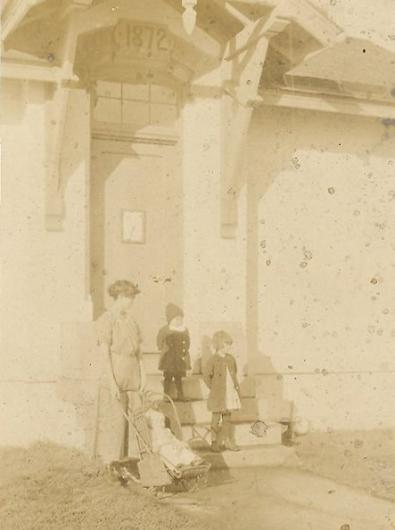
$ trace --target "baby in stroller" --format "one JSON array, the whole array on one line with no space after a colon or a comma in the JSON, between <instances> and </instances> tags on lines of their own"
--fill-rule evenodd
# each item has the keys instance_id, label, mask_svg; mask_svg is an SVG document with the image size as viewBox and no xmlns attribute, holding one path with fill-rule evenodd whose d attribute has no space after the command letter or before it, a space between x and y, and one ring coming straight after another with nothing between
<instances>
[{"instance_id":1,"label":"baby in stroller","mask_svg":"<svg viewBox=\"0 0 395 530\"><path fill-rule=\"evenodd\" d=\"M168 468L174 470L179 469L185 466L197 466L203 464L204 460L194 453L191 449L188 444L178 439L173 433L167 424L167 418L164 413L160 410L160 402L153 400L148 400L145 405L145 416L147 420L153 452L159 455Z\"/></svg>"}]
</instances>

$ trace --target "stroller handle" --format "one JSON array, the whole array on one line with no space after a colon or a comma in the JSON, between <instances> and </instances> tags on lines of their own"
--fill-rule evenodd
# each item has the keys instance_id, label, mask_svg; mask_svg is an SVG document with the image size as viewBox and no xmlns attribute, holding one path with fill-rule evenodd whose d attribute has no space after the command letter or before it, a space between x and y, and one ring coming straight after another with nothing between
<instances>
[{"instance_id":1,"label":"stroller handle","mask_svg":"<svg viewBox=\"0 0 395 530\"><path fill-rule=\"evenodd\" d=\"M157 396L157 399L153 401L163 401L163 397L170 403L177 425L178 430L179 432L180 440L183 441L183 435L181 422L179 418L178 412L173 399L167 394L149 390L140 390L136 392L142 399L143 405L145 397L148 395L151 397ZM123 408L120 403L122 413L129 424L130 422L130 418ZM122 392L127 392L126 390Z\"/></svg>"},{"instance_id":2,"label":"stroller handle","mask_svg":"<svg viewBox=\"0 0 395 530\"><path fill-rule=\"evenodd\" d=\"M181 421L180 421L176 405L175 404L173 399L167 394L149 390L145 391L147 392L141 392L144 401L144 394L148 394L151 396L157 396L157 401L161 400L162 402L164 397L171 405L180 435L181 442L182 440L183 442L183 437Z\"/></svg>"}]
</instances>

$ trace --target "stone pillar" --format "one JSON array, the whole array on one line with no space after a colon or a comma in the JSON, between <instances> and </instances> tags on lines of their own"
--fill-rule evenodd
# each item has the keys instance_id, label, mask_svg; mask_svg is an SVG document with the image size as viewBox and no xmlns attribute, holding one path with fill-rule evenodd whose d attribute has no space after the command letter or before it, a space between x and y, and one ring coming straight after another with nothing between
<instances>
[{"instance_id":1,"label":"stone pillar","mask_svg":"<svg viewBox=\"0 0 395 530\"><path fill-rule=\"evenodd\" d=\"M72 89L69 96L60 166L61 170L65 209L64 231L63 235L68 265L62 270L66 285L70 285L69 293L70 299L74 298L70 311L66 318L78 321L92 321L92 305L90 295L90 228L89 224L90 188L90 97L85 90ZM72 285L67 282L67 277L70 273L74 274Z\"/></svg>"},{"instance_id":2,"label":"stone pillar","mask_svg":"<svg viewBox=\"0 0 395 530\"><path fill-rule=\"evenodd\" d=\"M90 353L93 349L86 346L91 342L92 329L92 307L89 290L90 254L89 211L90 191L90 105L89 96L84 90L72 90L70 94L65 125L61 162L60 166L61 170L65 211L63 225L63 230L49 235L59 241L59 255L62 242L62 259L58 260L57 268L59 291L63 299L63 309L59 316L60 334L60 377L83 379L82 367L91 362ZM69 346L71 340L73 347Z\"/></svg>"},{"instance_id":3,"label":"stone pillar","mask_svg":"<svg viewBox=\"0 0 395 530\"><path fill-rule=\"evenodd\" d=\"M192 349L196 372L202 367L197 359L208 354L208 339L216 329L230 330L235 339L235 349L240 361L240 369L244 369L246 364L245 331L245 196L243 189L239 197L239 209L240 217L236 236L231 239L224 239L221 234L221 221L223 158L224 116L223 100L220 94L207 96L208 90L202 90L186 102L183 109L183 185L184 207L184 307L193 342Z\"/></svg>"}]
</instances>

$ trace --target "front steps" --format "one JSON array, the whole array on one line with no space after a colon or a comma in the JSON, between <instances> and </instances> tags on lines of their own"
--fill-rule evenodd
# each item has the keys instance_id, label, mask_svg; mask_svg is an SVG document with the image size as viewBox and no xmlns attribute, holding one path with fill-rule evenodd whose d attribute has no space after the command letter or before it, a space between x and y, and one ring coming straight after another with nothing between
<instances>
[{"instance_id":1,"label":"front steps","mask_svg":"<svg viewBox=\"0 0 395 530\"><path fill-rule=\"evenodd\" d=\"M207 400L209 392L201 374L193 374L183 378L183 388L187 401L183 402L179 401L174 401L181 424L183 439L216 469L233 467L262 466L275 466L282 465L294 455L293 449L282 445L282 436L285 428L280 422L289 417L289 404L283 400L275 397L272 389L262 385L260 380L250 376L240 377L241 399L242 408L232 413L232 432L234 441L242 449L238 452L227 451L220 453L210 452L211 436L210 428L211 414L207 408ZM146 353L143 360L147 378L147 388L153 392L163 393L163 375L158 371L159 353ZM266 432L262 437L258 437L251 432L252 424L258 420L264 421L267 427ZM175 389L174 384L170 392L171 397L175 397ZM167 412L171 412L171 408L168 404Z\"/></svg>"},{"instance_id":2,"label":"front steps","mask_svg":"<svg viewBox=\"0 0 395 530\"><path fill-rule=\"evenodd\" d=\"M176 401L175 403L181 423L182 424L210 423L212 415L210 411L207 408L207 400L196 400L194 401L180 402ZM232 413L232 420L235 422L251 422L251 423L263 418L268 418L268 409L266 401L264 400L253 398L242 398L241 400L242 408L239 410Z\"/></svg>"},{"instance_id":3,"label":"front steps","mask_svg":"<svg viewBox=\"0 0 395 530\"><path fill-rule=\"evenodd\" d=\"M209 394L209 390L207 386L204 382L201 374L193 374L183 379L183 386L185 394L190 400L207 400ZM255 397L256 393L254 378L247 377L242 379L240 383L241 396L244 398ZM148 387L153 391L161 393L163 392L163 375L157 371L157 373L147 375L147 379ZM173 386L172 396L175 396L175 387Z\"/></svg>"},{"instance_id":4,"label":"front steps","mask_svg":"<svg viewBox=\"0 0 395 530\"><path fill-rule=\"evenodd\" d=\"M276 467L290 463L294 464L297 459L293 448L280 445L274 446L251 446L241 447L241 451L237 452L226 451L219 453L214 453L208 450L200 450L199 455L212 465L212 469L220 469L250 467Z\"/></svg>"},{"instance_id":5,"label":"front steps","mask_svg":"<svg viewBox=\"0 0 395 530\"><path fill-rule=\"evenodd\" d=\"M264 375L240 377L242 409L231 415L235 441L243 450L237 453L226 452L217 454L208 450L211 441L210 430L211 415L207 409L208 391L201 374L193 374L185 378L183 382L185 394L191 401L185 403L175 402L182 424L183 439L216 467L259 466L273 466L283 464L293 453L292 449L283 446L281 442L283 426L279 423L290 416L290 404L282 399L282 378L269 370L262 372ZM102 362L101 355L97 348L96 337L92 323L71 323L64 325L62 332L61 355L61 374L57 383L57 397L74 405L78 423L85 434L85 440L82 449L91 454L94 437L97 408L98 384L102 371ZM163 393L162 374L158 371L159 353L145 353L143 360L147 377L147 387L153 391ZM261 438L255 436L250 432L251 426L257 419L263 420L268 426L266 434ZM175 389L171 393L173 398Z\"/></svg>"},{"instance_id":6,"label":"front steps","mask_svg":"<svg viewBox=\"0 0 395 530\"><path fill-rule=\"evenodd\" d=\"M280 423L266 422L267 427L266 433L262 437L258 437L251 432L251 422L240 422L234 421L232 424L233 438L236 444L240 446L273 446L282 444L282 438L283 428ZM203 424L186 424L182 425L183 439L188 441L191 447L198 449L208 448L211 444L210 423Z\"/></svg>"}]
</instances>

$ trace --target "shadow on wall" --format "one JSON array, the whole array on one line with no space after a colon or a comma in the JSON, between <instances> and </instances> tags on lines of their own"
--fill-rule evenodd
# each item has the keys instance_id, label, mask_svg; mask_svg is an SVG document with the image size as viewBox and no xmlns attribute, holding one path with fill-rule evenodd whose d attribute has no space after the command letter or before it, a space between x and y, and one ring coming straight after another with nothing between
<instances>
[{"instance_id":1,"label":"shadow on wall","mask_svg":"<svg viewBox=\"0 0 395 530\"><path fill-rule=\"evenodd\" d=\"M277 373L274 368L275 360L271 356L271 352L265 349L265 335L277 330L267 330L265 321L259 321L263 305L267 304L266 310L270 311L271 300L262 300L262 286L265 282L265 267L262 268L262 252L265 252L265 241L260 241L263 228L274 233L273 227L263 225L262 215L263 203L270 189L281 174L287 173L287 180L291 181L293 175L301 187L308 184L308 180L303 178L308 170L308 178L316 170L318 180L326 173L329 181L333 167L309 165L306 171L297 156L297 152L314 153L313 160L319 160L320 153L337 155L340 162L351 156L361 161L360 168L370 172L371 157L385 160L393 158L394 129L387 121L374 118L292 110L267 108L256 114L249 134L244 163L244 174L247 185L248 208L247 215L247 341L249 354L257 380L257 391L271 399L284 395L282 375ZM293 197L285 194L281 195L283 207L288 201L291 208ZM289 342L289 351L290 361L292 360L294 344ZM307 211L306 216L311 215L311 223L314 223L314 212ZM270 267L271 257L267 254L266 265ZM308 350L307 355L311 356L316 352ZM288 325L283 319L282 325Z\"/></svg>"},{"instance_id":2,"label":"shadow on wall","mask_svg":"<svg viewBox=\"0 0 395 530\"><path fill-rule=\"evenodd\" d=\"M106 279L105 260L106 224L106 182L112 176L119 165L126 159L133 158L138 161L140 155L134 150L130 141L120 142L116 140L117 147L113 156L102 156L104 150L112 148L114 143L109 141L95 142L95 147L92 153L92 166L90 184L90 201L91 205L90 214L90 228L91 270L91 293L93 304L94 319L98 318L105 309L106 303ZM137 130L131 132L132 137Z\"/></svg>"},{"instance_id":3,"label":"shadow on wall","mask_svg":"<svg viewBox=\"0 0 395 530\"><path fill-rule=\"evenodd\" d=\"M208 361L213 354L211 338L214 332L222 329L230 334L234 340L233 347L233 352L237 362L241 397L241 409L231 415L236 423L253 423L258 420L269 422L278 422L288 426L293 417L293 405L284 399L283 378L275 369L270 357L258 354L250 359L245 333L239 322L206 322L201 324L200 354L193 367L193 373L203 373ZM199 399L205 399L207 395L201 395Z\"/></svg>"},{"instance_id":4,"label":"shadow on wall","mask_svg":"<svg viewBox=\"0 0 395 530\"><path fill-rule=\"evenodd\" d=\"M45 104L47 100L51 97L49 90L46 85L41 85L38 83L25 81L6 79L1 79L0 90L0 97L1 101L0 110L0 121L2 125L7 126L18 125L26 116L26 112L28 105L32 104L37 105Z\"/></svg>"},{"instance_id":5,"label":"shadow on wall","mask_svg":"<svg viewBox=\"0 0 395 530\"><path fill-rule=\"evenodd\" d=\"M193 366L193 373L201 373L203 372L208 361L214 352L212 348L212 337L216 331L222 330L226 332L232 337L233 341L232 352L236 360L238 368L238 372L240 376L248 374L247 351L247 347L245 335L245 332L239 322L220 321L214 322L202 322L200 325L200 343L197 350L199 353L197 358Z\"/></svg>"},{"instance_id":6,"label":"shadow on wall","mask_svg":"<svg viewBox=\"0 0 395 530\"><path fill-rule=\"evenodd\" d=\"M357 156L365 165L369 165L369 159L371 155L385 159L393 156L393 146L394 134L386 121L375 118L364 118L356 116L342 116L339 122L339 115L298 110L278 109L267 108L256 115L251 128L244 161L244 173L247 184L247 230L248 234L247 253L247 337L249 356L261 358L263 352L258 352L258 337L264 323L258 322L259 280L263 278L258 269L259 252L264 242L259 242L260 211L261 202L278 176L286 172L294 173L296 178L300 179L300 185L303 186L303 169L294 153L298 151L311 151ZM317 168L318 171L331 171L330 168ZM287 197L291 205L293 197ZM347 128L343 123L347 118ZM265 166L265 154L266 150L267 155Z\"/></svg>"}]
</instances>

